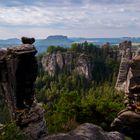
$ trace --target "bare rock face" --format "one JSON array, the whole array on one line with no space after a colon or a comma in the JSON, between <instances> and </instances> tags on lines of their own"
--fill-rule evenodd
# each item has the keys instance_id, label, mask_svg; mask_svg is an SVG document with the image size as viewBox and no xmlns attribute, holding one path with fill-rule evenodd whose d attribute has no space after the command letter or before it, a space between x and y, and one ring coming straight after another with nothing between
<instances>
[{"instance_id":1,"label":"bare rock face","mask_svg":"<svg viewBox=\"0 0 140 140\"><path fill-rule=\"evenodd\" d=\"M26 139L31 140L39 140L43 138L48 134L47 132L46 123L44 117L44 111L41 106L37 105L39 104L35 104L29 109L31 110L26 110L23 112L19 112L17 113L18 119L17 123L26 135ZM26 126L28 127L25 127Z\"/></svg>"},{"instance_id":2,"label":"bare rock face","mask_svg":"<svg viewBox=\"0 0 140 140\"><path fill-rule=\"evenodd\" d=\"M58 68L56 60L56 54L55 53L53 54L49 56L48 55L48 60L51 60L47 62L48 64L47 63L48 67L45 68L48 72L49 75L54 76L55 74L56 72L57 74ZM44 61L43 59L42 61ZM43 66L44 66L44 65L43 64Z\"/></svg>"},{"instance_id":3,"label":"bare rock face","mask_svg":"<svg viewBox=\"0 0 140 140\"><path fill-rule=\"evenodd\" d=\"M74 130L69 132L70 133L65 134L63 133L55 135L49 136L43 140L124 140L124 135L118 132L105 132L99 127L95 125L88 123L84 123L86 124L83 124L78 127Z\"/></svg>"},{"instance_id":4,"label":"bare rock face","mask_svg":"<svg viewBox=\"0 0 140 140\"><path fill-rule=\"evenodd\" d=\"M111 125L113 129L121 132L127 135L132 137L135 140L139 140L140 138L140 51L138 48L138 50L136 53L129 62L129 68L127 74L126 83L124 87L125 90L124 90L126 97L125 103L126 105L126 109L120 112L116 118L114 120Z\"/></svg>"},{"instance_id":5,"label":"bare rock face","mask_svg":"<svg viewBox=\"0 0 140 140\"><path fill-rule=\"evenodd\" d=\"M58 51L56 54L56 62L60 70L61 69L65 66L64 65L63 54L62 53Z\"/></svg>"},{"instance_id":6,"label":"bare rock face","mask_svg":"<svg viewBox=\"0 0 140 140\"><path fill-rule=\"evenodd\" d=\"M131 41L125 41L121 43L120 42L119 46L121 57L121 61L118 75L117 80L115 87L117 90L121 91L125 91L125 88L127 76L129 68L129 64L128 63L132 56L132 52L131 47L132 47L131 45Z\"/></svg>"},{"instance_id":7,"label":"bare rock face","mask_svg":"<svg viewBox=\"0 0 140 140\"><path fill-rule=\"evenodd\" d=\"M0 124L0 134L1 132L4 128L4 125L2 124Z\"/></svg>"},{"instance_id":8,"label":"bare rock face","mask_svg":"<svg viewBox=\"0 0 140 140\"><path fill-rule=\"evenodd\" d=\"M37 140L42 138L47 135L47 129L45 124L44 115L44 110L35 101L34 88L34 84L37 74L37 68L38 70L37 62L35 56L36 52L37 52L34 46L29 44L24 44L17 46L8 48L7 50L0 50L0 55L1 53L0 60L0 93L5 99L7 103L11 118L11 119L16 121L18 126L21 128L26 135L28 140Z\"/></svg>"},{"instance_id":9,"label":"bare rock face","mask_svg":"<svg viewBox=\"0 0 140 140\"><path fill-rule=\"evenodd\" d=\"M111 125L112 129L123 133L126 135L130 136L131 137L135 140L139 140L140 134L140 114L137 113L133 111L129 110L123 110L125 111L121 111L118 115L117 118L115 118Z\"/></svg>"},{"instance_id":10,"label":"bare rock face","mask_svg":"<svg viewBox=\"0 0 140 140\"><path fill-rule=\"evenodd\" d=\"M72 53L70 53L66 54L68 53L63 53L59 51L55 53L50 54L52 53L48 53L43 56L42 60L42 64L45 71L47 71L50 76L54 76L55 75L66 66L67 71L71 71L72 69L72 59L74 58L74 54Z\"/></svg>"},{"instance_id":11,"label":"bare rock face","mask_svg":"<svg viewBox=\"0 0 140 140\"><path fill-rule=\"evenodd\" d=\"M126 41L128 40L124 41L123 42L119 44L119 49L123 55L123 53L126 53L126 51L128 48L132 50L132 45L131 41ZM129 54L129 56L130 56L130 55Z\"/></svg>"},{"instance_id":12,"label":"bare rock face","mask_svg":"<svg viewBox=\"0 0 140 140\"><path fill-rule=\"evenodd\" d=\"M35 39L33 38L22 37L22 43L25 44L33 44L35 41Z\"/></svg>"},{"instance_id":13,"label":"bare rock face","mask_svg":"<svg viewBox=\"0 0 140 140\"><path fill-rule=\"evenodd\" d=\"M45 54L42 59L42 63L44 70L48 72L48 74L52 76L56 75L59 71L64 69L64 67L66 71L71 72L73 71L80 75L82 75L86 78L88 79L92 79L91 70L92 72L93 65L92 65L90 57L86 55L82 54L76 54L73 52L69 52L63 53L58 51L58 52L50 54L50 53Z\"/></svg>"},{"instance_id":14,"label":"bare rock face","mask_svg":"<svg viewBox=\"0 0 140 140\"><path fill-rule=\"evenodd\" d=\"M84 77L87 79L91 79L92 77L91 70L92 72L92 66L90 58L86 55L82 54L81 54L78 59L75 69L76 72L80 75L86 76Z\"/></svg>"}]
</instances>

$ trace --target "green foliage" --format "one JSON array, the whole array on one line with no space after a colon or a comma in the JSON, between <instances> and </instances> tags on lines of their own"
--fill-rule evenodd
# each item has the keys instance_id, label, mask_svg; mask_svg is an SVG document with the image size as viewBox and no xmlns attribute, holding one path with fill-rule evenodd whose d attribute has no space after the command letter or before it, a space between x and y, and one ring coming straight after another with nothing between
<instances>
[{"instance_id":1,"label":"green foliage","mask_svg":"<svg viewBox=\"0 0 140 140\"><path fill-rule=\"evenodd\" d=\"M38 100L43 103L46 112L45 116L47 124L49 131L49 133L66 132L74 128L79 124L87 122L96 124L102 126L106 130L110 130L110 125L113 120L119 111L124 108L123 101L123 93L117 93L114 89L116 79L119 65L116 58L106 53L111 51L109 47L108 50L104 50L95 45L85 42L81 44L73 44L71 48L68 49L68 51L74 51L78 53L82 53L86 54L90 56L94 65L92 73L93 79L87 80L84 76L80 76L73 72L69 73L67 71L65 68L61 71L54 77L50 76L46 73L40 72L36 80L36 91ZM51 53L58 50L53 47L49 51ZM73 65L75 65L75 60L73 60Z\"/></svg>"},{"instance_id":2,"label":"green foliage","mask_svg":"<svg viewBox=\"0 0 140 140\"><path fill-rule=\"evenodd\" d=\"M46 115L46 121L48 122L48 127L50 132L58 132L67 131L71 129L71 127L66 129L63 127L70 121L68 120L73 120L73 124L78 124L86 122L88 122L96 124L102 126L104 129L109 130L109 127L114 118L120 110L124 108L122 101L123 97L115 92L112 87L103 85L94 89L90 89L86 94L83 92L79 92L75 90L69 92L65 91L61 92L58 102L54 101L52 106L45 105L45 109L47 110ZM50 125L49 122L50 122L52 123Z\"/></svg>"},{"instance_id":3,"label":"green foliage","mask_svg":"<svg viewBox=\"0 0 140 140\"><path fill-rule=\"evenodd\" d=\"M92 54L94 56L98 56L100 52L98 51L100 51L99 46L93 45L91 42L90 44L86 41L83 43L73 43L71 47L72 48L68 48L69 51L75 51L73 52L83 53Z\"/></svg>"},{"instance_id":4,"label":"green foliage","mask_svg":"<svg viewBox=\"0 0 140 140\"><path fill-rule=\"evenodd\" d=\"M123 101L123 95L114 91L114 85L107 82L104 82L104 84L100 85L93 82L89 82L85 87L87 80L85 83L85 79L83 77L72 75L67 76L63 74L62 74L57 77L53 78L48 76L49 75L45 75L41 78L42 77L38 77L41 79L36 82L42 81L40 82L44 82L42 88L37 88L37 96L39 100L40 101L44 103L44 107L46 111L46 120L48 128L50 133L65 132L70 130L77 126L79 124L86 122L97 124L103 127L104 129L109 130L110 127L109 127L111 123L119 111L124 108L123 104L122 99ZM46 85L45 83L46 80Z\"/></svg>"},{"instance_id":5,"label":"green foliage","mask_svg":"<svg viewBox=\"0 0 140 140\"><path fill-rule=\"evenodd\" d=\"M129 137L125 137L125 139L123 140L133 140L133 139Z\"/></svg>"},{"instance_id":6,"label":"green foliage","mask_svg":"<svg viewBox=\"0 0 140 140\"><path fill-rule=\"evenodd\" d=\"M10 117L9 113L8 108L6 105L5 100L4 102L4 97L2 96L0 96L0 123L5 123L10 121Z\"/></svg>"},{"instance_id":7,"label":"green foliage","mask_svg":"<svg viewBox=\"0 0 140 140\"><path fill-rule=\"evenodd\" d=\"M48 50L46 51L50 53L59 51L64 52L68 49L65 48L60 46L50 46L46 49Z\"/></svg>"},{"instance_id":8,"label":"green foliage","mask_svg":"<svg viewBox=\"0 0 140 140\"><path fill-rule=\"evenodd\" d=\"M25 140L25 135L21 132L22 131L18 129L15 123L10 123L6 125L2 131L1 133L0 131L0 140Z\"/></svg>"}]
</instances>

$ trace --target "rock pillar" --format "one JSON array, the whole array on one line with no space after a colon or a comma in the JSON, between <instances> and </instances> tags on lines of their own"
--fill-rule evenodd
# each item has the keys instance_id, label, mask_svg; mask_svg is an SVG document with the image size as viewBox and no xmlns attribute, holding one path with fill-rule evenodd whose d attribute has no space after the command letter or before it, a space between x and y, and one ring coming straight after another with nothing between
<instances>
[{"instance_id":1,"label":"rock pillar","mask_svg":"<svg viewBox=\"0 0 140 140\"><path fill-rule=\"evenodd\" d=\"M47 130L44 118L44 111L41 106L38 105L37 101L35 101L34 83L36 79L37 73L37 69L38 69L36 60L35 55L37 52L34 46L30 44L23 44L18 46L10 47L6 50L0 50L0 93L5 99L7 103L11 118L11 119L16 121L18 126L21 128L26 135L28 140L29 139L37 140L41 138L42 138L47 135Z\"/></svg>"}]
</instances>

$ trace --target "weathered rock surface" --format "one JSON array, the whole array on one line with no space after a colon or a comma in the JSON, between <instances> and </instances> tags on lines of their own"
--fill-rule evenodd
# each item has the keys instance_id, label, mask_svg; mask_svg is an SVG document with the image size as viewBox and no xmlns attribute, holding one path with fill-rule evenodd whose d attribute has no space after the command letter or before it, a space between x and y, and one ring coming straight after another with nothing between
<instances>
[{"instance_id":1,"label":"weathered rock surface","mask_svg":"<svg viewBox=\"0 0 140 140\"><path fill-rule=\"evenodd\" d=\"M133 112L135 111L127 110L123 110L125 111L121 111L118 116L112 123L111 125L112 129L123 133L135 139L133 140L139 140L140 136L140 114Z\"/></svg>"},{"instance_id":2,"label":"weathered rock surface","mask_svg":"<svg viewBox=\"0 0 140 140\"><path fill-rule=\"evenodd\" d=\"M125 41L121 43L120 43L119 47L121 56L121 61L118 75L117 80L115 87L117 90L121 91L125 91L125 88L127 76L129 68L129 64L128 63L131 58L132 54L131 43L130 41Z\"/></svg>"},{"instance_id":3,"label":"weathered rock surface","mask_svg":"<svg viewBox=\"0 0 140 140\"><path fill-rule=\"evenodd\" d=\"M46 123L44 117L44 111L41 106L37 105L39 104L35 104L29 109L31 110L26 110L23 112L18 113L18 121L17 123L26 135L26 139L31 140L37 140L41 139L46 136L48 131L46 125ZM25 127L26 126L28 127Z\"/></svg>"},{"instance_id":4,"label":"weathered rock surface","mask_svg":"<svg viewBox=\"0 0 140 140\"><path fill-rule=\"evenodd\" d=\"M22 37L22 43L25 44L33 44L35 41L35 39L33 38Z\"/></svg>"},{"instance_id":5,"label":"weathered rock surface","mask_svg":"<svg viewBox=\"0 0 140 140\"><path fill-rule=\"evenodd\" d=\"M75 69L76 72L80 75L84 75L86 79L91 79L92 77L91 71L92 71L93 64L91 62L90 57L86 56L88 55L81 54L78 59L77 62Z\"/></svg>"},{"instance_id":6,"label":"weathered rock surface","mask_svg":"<svg viewBox=\"0 0 140 140\"><path fill-rule=\"evenodd\" d=\"M126 109L124 110L122 110L114 120L111 125L113 129L123 133L135 139L133 140L139 140L140 138L140 50L138 49L134 56L133 56L131 60L130 58L127 65L129 65L128 70L127 70L124 66L122 74L123 72L126 76L124 77L126 77L125 83L124 87L122 88L126 95L126 101L125 99ZM120 85L119 88L121 87ZM125 54L124 56L126 56Z\"/></svg>"},{"instance_id":7,"label":"weathered rock surface","mask_svg":"<svg viewBox=\"0 0 140 140\"><path fill-rule=\"evenodd\" d=\"M55 52L51 54L49 53L45 54L42 59L42 63L44 70L48 72L48 74L52 76L56 75L59 71L64 69L64 67L66 71L67 69L67 72L71 72L73 71L79 74L79 75L83 75L84 77L88 79L92 79L92 74L91 74L93 67L93 63L92 65L91 59L88 55L75 53L73 52L69 52L63 53L58 51L58 52L55 53Z\"/></svg>"},{"instance_id":8,"label":"weathered rock surface","mask_svg":"<svg viewBox=\"0 0 140 140\"><path fill-rule=\"evenodd\" d=\"M88 123L84 123L86 124L83 124L78 127L74 130L69 132L70 133L65 134L63 133L55 135L49 136L43 140L124 140L124 135L118 132L104 132L101 127Z\"/></svg>"},{"instance_id":9,"label":"weathered rock surface","mask_svg":"<svg viewBox=\"0 0 140 140\"><path fill-rule=\"evenodd\" d=\"M36 102L35 104L34 89L34 84L37 74L37 68L38 70L37 62L35 56L36 52L37 52L34 46L29 44L24 44L17 46L8 48L7 50L0 50L0 93L5 99L7 103L11 118L11 119L16 121L18 126L21 128L26 135L28 140L37 140L42 138L47 135L47 130L44 118L44 111Z\"/></svg>"},{"instance_id":10,"label":"weathered rock surface","mask_svg":"<svg viewBox=\"0 0 140 140\"><path fill-rule=\"evenodd\" d=\"M3 124L0 124L0 134L2 130L3 130L4 126Z\"/></svg>"}]
</instances>

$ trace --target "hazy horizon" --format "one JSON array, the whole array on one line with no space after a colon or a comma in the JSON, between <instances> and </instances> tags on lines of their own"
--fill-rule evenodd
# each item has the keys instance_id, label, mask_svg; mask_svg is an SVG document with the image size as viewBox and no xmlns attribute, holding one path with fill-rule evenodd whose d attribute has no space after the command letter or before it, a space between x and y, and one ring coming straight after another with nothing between
<instances>
[{"instance_id":1,"label":"hazy horizon","mask_svg":"<svg viewBox=\"0 0 140 140\"><path fill-rule=\"evenodd\" d=\"M21 38L21 36L26 36L38 38L45 38L51 35L65 35L69 37L75 37L98 38L105 38L126 37L140 37L140 8L139 10L140 1L138 0L78 0L50 0L52 1L46 0L11 0L13 1L5 0L0 0L0 39L17 38Z\"/></svg>"},{"instance_id":2,"label":"hazy horizon","mask_svg":"<svg viewBox=\"0 0 140 140\"><path fill-rule=\"evenodd\" d=\"M140 36L137 37L132 36L130 37L130 36L126 36L126 37L125 36L123 37L123 36L120 36L120 37L80 37L80 36L75 37L75 36L67 36L67 35L62 35L62 36L67 36L70 40L71 38L75 38L76 39L77 38L78 39L78 38L84 38L84 39L111 39L112 38L113 39L114 38L115 39L115 38L118 38L119 39L119 38L140 38ZM21 39L22 36L21 37L9 37L9 38L0 38L0 40L8 40L8 39ZM49 36L57 36L57 35L49 35L43 38L34 38L39 40L39 39L47 39L47 37L49 37ZM34 36L26 36L26 37L34 37ZM59 36L59 35L58 35Z\"/></svg>"}]
</instances>

